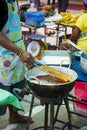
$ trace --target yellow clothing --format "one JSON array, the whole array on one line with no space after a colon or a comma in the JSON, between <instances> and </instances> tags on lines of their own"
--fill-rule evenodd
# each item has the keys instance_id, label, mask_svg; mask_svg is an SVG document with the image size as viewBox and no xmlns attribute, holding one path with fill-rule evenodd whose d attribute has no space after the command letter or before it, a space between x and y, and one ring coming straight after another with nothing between
<instances>
[{"instance_id":1,"label":"yellow clothing","mask_svg":"<svg viewBox=\"0 0 87 130\"><path fill-rule=\"evenodd\" d=\"M87 32L87 13L85 13L81 15L78 19L75 25L81 30L81 34L83 34ZM87 35L85 35L85 36L78 39L77 44L77 45L85 51L87 51Z\"/></svg>"}]
</instances>

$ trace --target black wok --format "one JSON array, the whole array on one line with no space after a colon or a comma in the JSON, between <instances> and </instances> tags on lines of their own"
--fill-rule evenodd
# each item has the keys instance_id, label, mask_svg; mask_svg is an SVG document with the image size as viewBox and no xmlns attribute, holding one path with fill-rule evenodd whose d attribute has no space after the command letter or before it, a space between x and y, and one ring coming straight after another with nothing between
<instances>
[{"instance_id":1,"label":"black wok","mask_svg":"<svg viewBox=\"0 0 87 130\"><path fill-rule=\"evenodd\" d=\"M38 96L46 98L57 98L58 96L62 96L60 97L67 95L73 88L75 82L77 78L77 73L71 69L65 67L55 66L50 66L52 67L58 71L62 72L62 73L66 74L71 77L72 80L70 82L64 83L60 83L56 84L47 82L46 81L42 81L36 78L37 76L48 75L48 72L46 72L40 69L40 67L35 67L31 69L26 72L25 77L28 82L29 88Z\"/></svg>"}]
</instances>

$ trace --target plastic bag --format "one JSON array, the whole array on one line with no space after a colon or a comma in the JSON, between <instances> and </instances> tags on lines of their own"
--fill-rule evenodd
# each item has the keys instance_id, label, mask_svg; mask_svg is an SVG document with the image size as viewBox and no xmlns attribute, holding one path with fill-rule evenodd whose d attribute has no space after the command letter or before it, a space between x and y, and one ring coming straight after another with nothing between
<instances>
[{"instance_id":1,"label":"plastic bag","mask_svg":"<svg viewBox=\"0 0 87 130\"><path fill-rule=\"evenodd\" d=\"M0 90L0 105L9 104L14 106L19 109L23 111L23 108L17 97L12 94L9 92L5 90L1 89Z\"/></svg>"}]
</instances>

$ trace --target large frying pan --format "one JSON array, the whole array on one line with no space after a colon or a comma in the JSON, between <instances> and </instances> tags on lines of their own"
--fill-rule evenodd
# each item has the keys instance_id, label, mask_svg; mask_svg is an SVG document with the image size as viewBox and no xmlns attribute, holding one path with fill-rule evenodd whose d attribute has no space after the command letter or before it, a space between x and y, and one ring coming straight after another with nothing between
<instances>
[{"instance_id":1,"label":"large frying pan","mask_svg":"<svg viewBox=\"0 0 87 130\"><path fill-rule=\"evenodd\" d=\"M75 82L77 78L78 77L76 72L71 69L65 67L57 66L50 66L52 67L58 71L62 72L62 73L66 74L72 78L72 80L70 82L54 84L55 83L51 83L44 81L42 81L36 78L37 76L48 75L48 72L46 72L40 69L40 67L35 67L31 69L26 72L25 77L28 82L29 88L38 96L46 98L57 98L59 96L64 96L68 94L73 88Z\"/></svg>"}]
</instances>

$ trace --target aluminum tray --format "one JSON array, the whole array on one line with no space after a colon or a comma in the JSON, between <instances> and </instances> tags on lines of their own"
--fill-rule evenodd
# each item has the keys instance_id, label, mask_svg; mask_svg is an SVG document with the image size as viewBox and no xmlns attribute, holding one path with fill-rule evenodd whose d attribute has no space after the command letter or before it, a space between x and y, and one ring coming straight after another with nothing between
<instances>
[{"instance_id":1,"label":"aluminum tray","mask_svg":"<svg viewBox=\"0 0 87 130\"><path fill-rule=\"evenodd\" d=\"M60 50L45 50L47 51L43 51L41 61L48 65L71 65L71 60L72 60L71 56L71 52L70 51Z\"/></svg>"}]
</instances>

